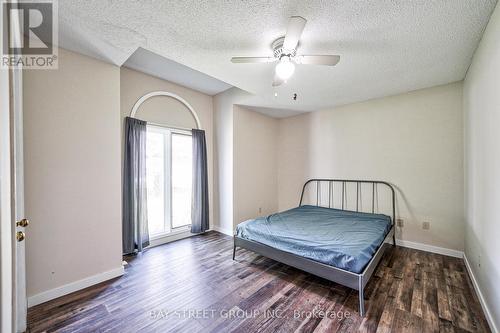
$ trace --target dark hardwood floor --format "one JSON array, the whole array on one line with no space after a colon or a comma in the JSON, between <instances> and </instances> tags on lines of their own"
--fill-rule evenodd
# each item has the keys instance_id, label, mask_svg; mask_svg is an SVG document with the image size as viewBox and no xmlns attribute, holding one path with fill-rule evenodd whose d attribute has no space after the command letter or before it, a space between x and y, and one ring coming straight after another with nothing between
<instances>
[{"instance_id":1,"label":"dark hardwood floor","mask_svg":"<svg viewBox=\"0 0 500 333\"><path fill-rule=\"evenodd\" d=\"M367 316L363 318L357 314L358 298L356 291L308 274L245 250L238 250L236 260L232 262L232 238L215 232L205 234L150 249L136 257L126 258L129 263L124 276L31 308L28 313L29 329L35 332L272 332L489 332L485 318L473 289L462 260L400 247L389 249L367 286L366 295Z\"/></svg>"}]
</instances>

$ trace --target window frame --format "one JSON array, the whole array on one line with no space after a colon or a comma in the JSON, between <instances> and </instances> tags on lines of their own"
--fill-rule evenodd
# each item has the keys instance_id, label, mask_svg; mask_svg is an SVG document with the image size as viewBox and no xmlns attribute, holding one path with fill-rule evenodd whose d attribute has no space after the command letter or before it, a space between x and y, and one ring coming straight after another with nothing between
<instances>
[{"instance_id":1,"label":"window frame","mask_svg":"<svg viewBox=\"0 0 500 333\"><path fill-rule=\"evenodd\" d=\"M192 132L187 130L175 129L170 128L170 134L169 139L170 141L169 146L170 152L169 161L170 175L169 173L170 186L170 190L169 188L170 194L169 196L170 200L170 228L171 232L174 231L183 230L183 231L188 229L190 230L192 223L179 226L175 227L173 227L173 223L172 214L173 213L172 206L172 197L173 197L172 193L173 189L172 182L172 134L179 135L188 136L192 138Z\"/></svg>"},{"instance_id":2,"label":"window frame","mask_svg":"<svg viewBox=\"0 0 500 333\"><path fill-rule=\"evenodd\" d=\"M182 226L173 227L172 194L173 189L172 186L172 134L192 137L192 132L188 130L153 124L146 124L147 131L159 133L163 135L164 141L164 155L165 157L163 166L165 175L164 180L164 218L165 231L168 225L168 230L158 234L150 235L150 239L153 240L159 239L180 233L183 233L191 229L191 224L182 225Z\"/></svg>"}]
</instances>

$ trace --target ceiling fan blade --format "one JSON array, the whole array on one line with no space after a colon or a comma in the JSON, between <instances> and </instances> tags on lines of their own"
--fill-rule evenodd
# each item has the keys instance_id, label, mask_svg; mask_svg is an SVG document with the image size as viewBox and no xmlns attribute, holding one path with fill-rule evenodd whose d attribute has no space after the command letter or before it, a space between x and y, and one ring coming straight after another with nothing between
<instances>
[{"instance_id":1,"label":"ceiling fan blade","mask_svg":"<svg viewBox=\"0 0 500 333\"><path fill-rule=\"evenodd\" d=\"M274 77L272 85L274 87L279 86L285 82L284 80L279 77L275 74Z\"/></svg>"},{"instance_id":2,"label":"ceiling fan blade","mask_svg":"<svg viewBox=\"0 0 500 333\"><path fill-rule=\"evenodd\" d=\"M289 21L283 45L283 49L291 51L296 49L304 28L307 21L303 17L297 16L292 16Z\"/></svg>"},{"instance_id":3,"label":"ceiling fan blade","mask_svg":"<svg viewBox=\"0 0 500 333\"><path fill-rule=\"evenodd\" d=\"M273 62L277 60L275 57L232 57L231 60L232 63L264 63Z\"/></svg>"},{"instance_id":4,"label":"ceiling fan blade","mask_svg":"<svg viewBox=\"0 0 500 333\"><path fill-rule=\"evenodd\" d=\"M299 64L305 64L322 65L333 66L337 64L340 60L340 56L336 55L299 55L301 56L296 56L295 59Z\"/></svg>"}]
</instances>

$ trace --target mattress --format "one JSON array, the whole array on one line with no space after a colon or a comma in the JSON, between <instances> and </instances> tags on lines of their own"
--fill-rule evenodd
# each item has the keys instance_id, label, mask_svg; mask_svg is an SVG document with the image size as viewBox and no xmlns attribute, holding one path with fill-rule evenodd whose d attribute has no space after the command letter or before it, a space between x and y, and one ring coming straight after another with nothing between
<instances>
[{"instance_id":1,"label":"mattress","mask_svg":"<svg viewBox=\"0 0 500 333\"><path fill-rule=\"evenodd\" d=\"M305 205L282 212L242 222L237 226L236 235L241 238L257 242L287 252L342 269L355 273L361 273L365 267L384 240L391 227L391 218L386 215L347 211L322 207Z\"/></svg>"}]
</instances>

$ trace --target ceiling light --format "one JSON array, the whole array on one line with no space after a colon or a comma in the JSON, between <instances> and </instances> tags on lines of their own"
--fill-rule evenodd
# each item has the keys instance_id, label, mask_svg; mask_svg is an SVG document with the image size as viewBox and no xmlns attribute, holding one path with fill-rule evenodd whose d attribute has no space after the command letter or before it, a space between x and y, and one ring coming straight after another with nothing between
<instances>
[{"instance_id":1,"label":"ceiling light","mask_svg":"<svg viewBox=\"0 0 500 333\"><path fill-rule=\"evenodd\" d=\"M290 62L290 57L288 56L282 56L279 62L276 66L275 71L276 71L276 75L283 80L287 80L288 79L293 75L295 68L295 66L291 60Z\"/></svg>"}]
</instances>

